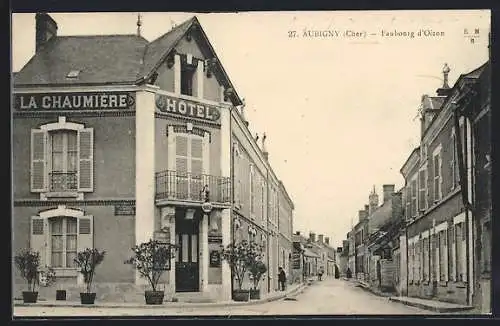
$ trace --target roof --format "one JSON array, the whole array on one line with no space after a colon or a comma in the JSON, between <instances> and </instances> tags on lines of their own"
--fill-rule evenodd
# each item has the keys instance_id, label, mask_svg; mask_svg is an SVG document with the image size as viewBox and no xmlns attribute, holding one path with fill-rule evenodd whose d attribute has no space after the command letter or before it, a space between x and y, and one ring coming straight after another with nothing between
<instances>
[{"instance_id":1,"label":"roof","mask_svg":"<svg viewBox=\"0 0 500 326\"><path fill-rule=\"evenodd\" d=\"M306 247L304 252L304 256L318 258L320 258L320 256L314 252L309 248Z\"/></svg>"},{"instance_id":2,"label":"roof","mask_svg":"<svg viewBox=\"0 0 500 326\"><path fill-rule=\"evenodd\" d=\"M368 231L370 235L374 230L379 229L385 224L391 220L392 216L392 198L387 201L383 203L383 205L378 207L370 216L368 223Z\"/></svg>"},{"instance_id":3,"label":"roof","mask_svg":"<svg viewBox=\"0 0 500 326\"><path fill-rule=\"evenodd\" d=\"M189 19L151 42L138 35L102 35L80 36L56 36L47 42L14 77L14 85L18 87L41 85L58 85L65 86L75 84L138 84L150 78L193 25L196 25L210 57L221 63L195 15ZM236 105L243 104L222 65L217 65L224 87L233 89L232 101ZM72 70L81 70L80 74L78 79L67 79L67 74Z\"/></svg>"},{"instance_id":4,"label":"roof","mask_svg":"<svg viewBox=\"0 0 500 326\"><path fill-rule=\"evenodd\" d=\"M419 146L415 148L408 157L407 159L401 168L400 171L401 174L405 174L403 172L413 157L414 158L416 155L418 159L419 158L420 150L420 146Z\"/></svg>"},{"instance_id":5,"label":"roof","mask_svg":"<svg viewBox=\"0 0 500 326\"><path fill-rule=\"evenodd\" d=\"M102 36L58 36L51 40L35 54L32 58L15 76L14 84L19 85L53 84L112 83L132 83L136 81L137 73L141 66L141 61L145 47L148 41L138 35L106 35ZM80 70L79 79L67 79L67 74L72 70Z\"/></svg>"}]
</instances>

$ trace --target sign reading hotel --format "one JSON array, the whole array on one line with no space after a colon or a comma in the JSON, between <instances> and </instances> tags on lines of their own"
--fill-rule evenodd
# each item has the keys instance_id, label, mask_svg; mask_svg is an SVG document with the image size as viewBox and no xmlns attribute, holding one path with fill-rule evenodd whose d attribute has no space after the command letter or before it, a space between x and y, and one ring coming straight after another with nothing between
<instances>
[{"instance_id":1,"label":"sign reading hotel","mask_svg":"<svg viewBox=\"0 0 500 326\"><path fill-rule=\"evenodd\" d=\"M25 94L15 94L15 109L23 111L24 110L109 110L113 109L124 110L135 108L135 92L86 92L84 93L47 93Z\"/></svg>"},{"instance_id":2,"label":"sign reading hotel","mask_svg":"<svg viewBox=\"0 0 500 326\"><path fill-rule=\"evenodd\" d=\"M220 118L220 112L216 107L189 100L167 96L168 95L156 95L156 107L161 113L165 113L180 116L187 118L194 118L203 120L211 122L217 122Z\"/></svg>"}]
</instances>

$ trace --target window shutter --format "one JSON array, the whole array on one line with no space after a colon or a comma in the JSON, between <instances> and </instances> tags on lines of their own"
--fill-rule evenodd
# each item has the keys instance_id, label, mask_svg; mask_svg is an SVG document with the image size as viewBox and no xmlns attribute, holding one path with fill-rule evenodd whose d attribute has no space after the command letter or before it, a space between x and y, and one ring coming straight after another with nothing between
<instances>
[{"instance_id":1,"label":"window shutter","mask_svg":"<svg viewBox=\"0 0 500 326\"><path fill-rule=\"evenodd\" d=\"M31 129L31 169L30 173L31 179L31 192L42 192L47 191L48 182L46 152L48 140L48 133L44 130Z\"/></svg>"},{"instance_id":2,"label":"window shutter","mask_svg":"<svg viewBox=\"0 0 500 326\"><path fill-rule=\"evenodd\" d=\"M171 171L175 170L176 166L175 167L176 157L176 143L175 139L176 135L174 133L173 126L168 126L168 132L167 139L168 143L167 164L167 170Z\"/></svg>"},{"instance_id":3,"label":"window shutter","mask_svg":"<svg viewBox=\"0 0 500 326\"><path fill-rule=\"evenodd\" d=\"M424 210L425 208L425 188L426 190L425 183L425 170L420 170L419 173L419 210Z\"/></svg>"},{"instance_id":4,"label":"window shutter","mask_svg":"<svg viewBox=\"0 0 500 326\"><path fill-rule=\"evenodd\" d=\"M202 140L202 157L201 155L203 162L203 174L210 174L210 156L209 152L210 146L210 134L206 131Z\"/></svg>"},{"instance_id":5,"label":"window shutter","mask_svg":"<svg viewBox=\"0 0 500 326\"><path fill-rule=\"evenodd\" d=\"M87 216L83 216L78 218L78 232L77 247L79 252L88 248L94 248L93 243L93 216L89 215Z\"/></svg>"},{"instance_id":6,"label":"window shutter","mask_svg":"<svg viewBox=\"0 0 500 326\"><path fill-rule=\"evenodd\" d=\"M92 192L93 190L93 128L86 128L78 131L78 150L79 159L78 174L78 187L79 191L86 192Z\"/></svg>"},{"instance_id":7,"label":"window shutter","mask_svg":"<svg viewBox=\"0 0 500 326\"><path fill-rule=\"evenodd\" d=\"M442 190L443 188L443 179L442 162L442 158L440 154L438 159L439 163L439 198L441 199L443 196Z\"/></svg>"},{"instance_id":8,"label":"window shutter","mask_svg":"<svg viewBox=\"0 0 500 326\"><path fill-rule=\"evenodd\" d=\"M39 252L40 256L40 265L43 267L50 264L47 259L48 258L47 251L47 246L49 233L49 229L48 220L34 215L31 219L30 246L31 250Z\"/></svg>"},{"instance_id":9,"label":"window shutter","mask_svg":"<svg viewBox=\"0 0 500 326\"><path fill-rule=\"evenodd\" d=\"M188 153L188 137L181 135L175 135L175 152L176 156L175 157L175 169L178 175L185 175L188 171L188 163L187 159Z\"/></svg>"}]
</instances>

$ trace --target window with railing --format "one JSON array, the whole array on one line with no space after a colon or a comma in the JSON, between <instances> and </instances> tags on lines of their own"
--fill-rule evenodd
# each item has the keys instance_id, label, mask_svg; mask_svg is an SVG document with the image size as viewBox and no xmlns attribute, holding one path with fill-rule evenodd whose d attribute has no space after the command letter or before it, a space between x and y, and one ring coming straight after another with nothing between
<instances>
[{"instance_id":1,"label":"window with railing","mask_svg":"<svg viewBox=\"0 0 500 326\"><path fill-rule=\"evenodd\" d=\"M84 127L83 125L66 121L66 117L59 117L58 122L50 123L43 125L38 129L31 129L31 172L30 170L31 191L40 193L46 195L50 193L57 193L61 196L74 196L73 193L93 192L93 129Z\"/></svg>"}]
</instances>

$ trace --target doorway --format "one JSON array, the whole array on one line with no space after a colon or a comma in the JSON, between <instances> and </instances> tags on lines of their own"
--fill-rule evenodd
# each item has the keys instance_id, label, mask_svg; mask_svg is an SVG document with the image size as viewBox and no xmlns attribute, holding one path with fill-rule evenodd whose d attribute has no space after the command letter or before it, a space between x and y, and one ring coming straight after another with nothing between
<instances>
[{"instance_id":1,"label":"doorway","mask_svg":"<svg viewBox=\"0 0 500 326\"><path fill-rule=\"evenodd\" d=\"M178 247L176 257L176 265L175 269L176 277L176 292L199 292L199 220L197 210L192 219L186 219L186 210L179 210L181 214L176 214L176 244Z\"/></svg>"}]
</instances>

